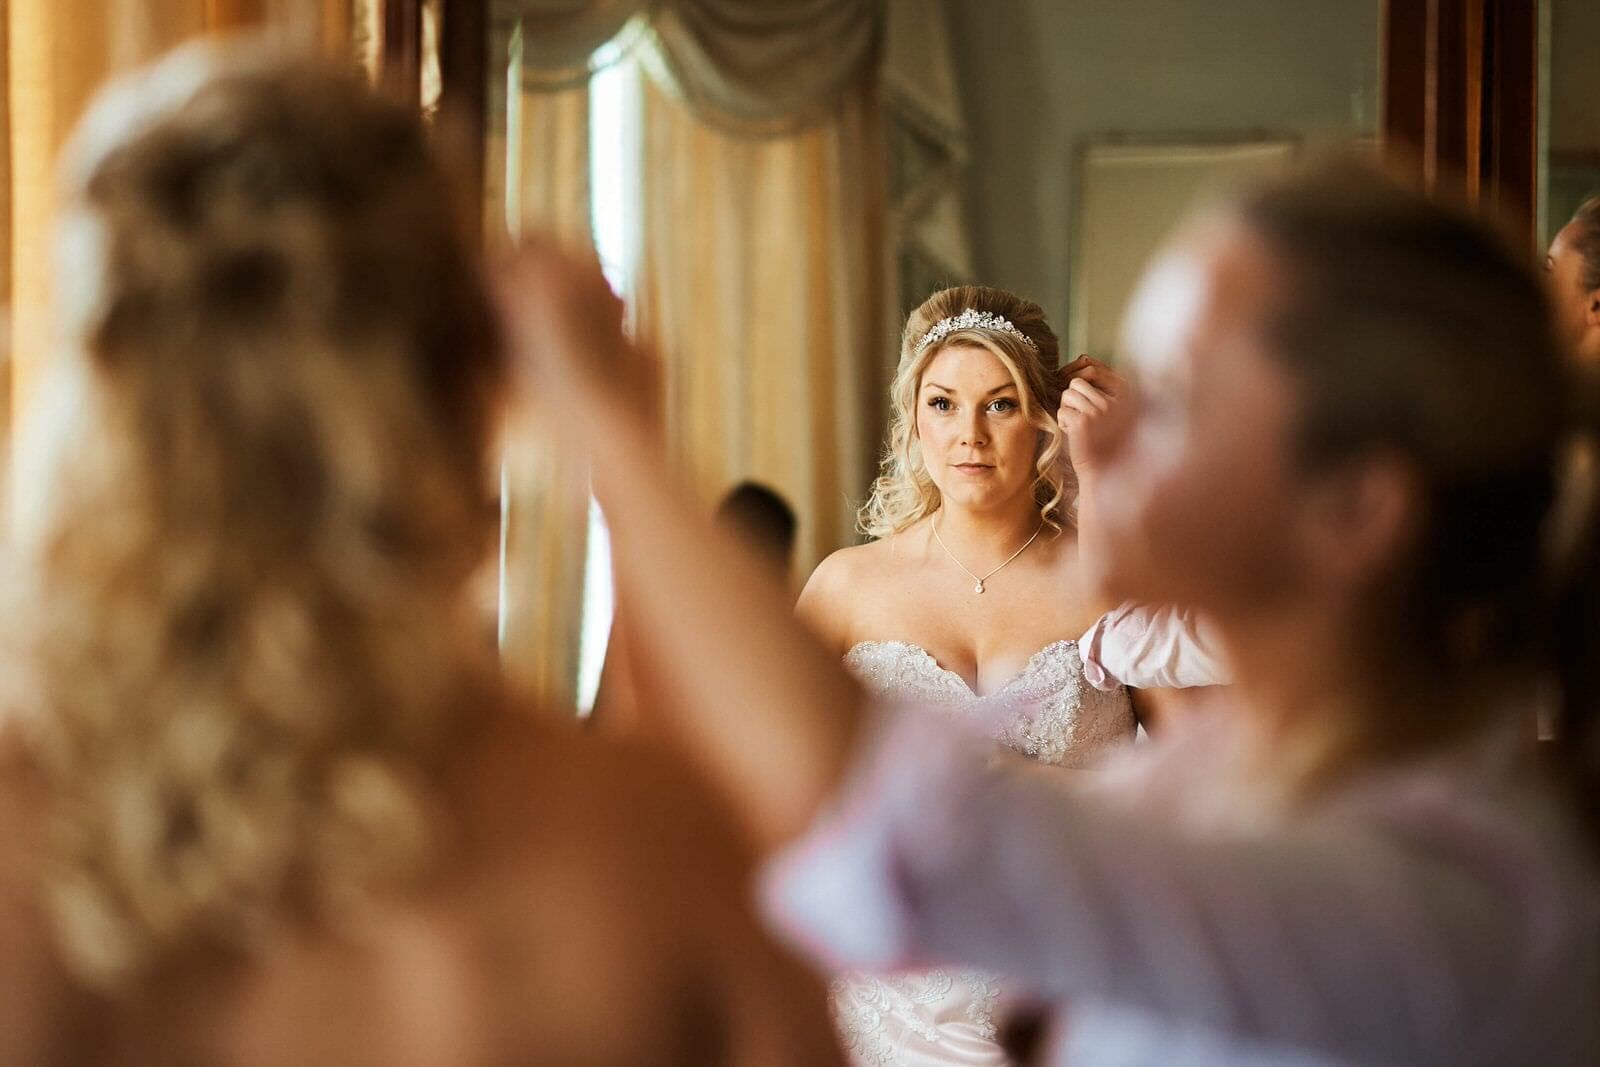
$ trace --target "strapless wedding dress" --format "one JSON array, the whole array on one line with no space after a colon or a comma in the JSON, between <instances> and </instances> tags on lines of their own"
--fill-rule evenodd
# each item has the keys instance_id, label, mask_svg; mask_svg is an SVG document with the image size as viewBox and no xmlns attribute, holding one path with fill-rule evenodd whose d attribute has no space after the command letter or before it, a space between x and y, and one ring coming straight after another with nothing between
<instances>
[{"instance_id":1,"label":"strapless wedding dress","mask_svg":"<svg viewBox=\"0 0 1600 1067\"><path fill-rule=\"evenodd\" d=\"M1059 641L1037 652L1014 678L993 693L977 696L961 676L941 666L925 649L912 644L891 641L859 643L845 655L845 665L874 696L898 704L913 704L968 720L995 740L1042 763L1073 768L1092 766L1112 749L1131 740L1136 724L1126 689L1103 692L1087 683L1076 641ZM965 1067L1008 1063L996 1040L996 1006L1003 990L1000 979L977 971L935 970L891 975L852 974L836 979L831 990L835 1022L854 1063L876 1067Z\"/></svg>"}]
</instances>

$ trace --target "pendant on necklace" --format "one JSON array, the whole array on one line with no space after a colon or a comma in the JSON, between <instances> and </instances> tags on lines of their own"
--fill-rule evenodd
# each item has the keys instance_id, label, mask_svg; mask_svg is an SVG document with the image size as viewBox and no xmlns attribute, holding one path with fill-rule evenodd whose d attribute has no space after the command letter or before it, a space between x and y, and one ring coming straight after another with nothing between
<instances>
[{"instance_id":1,"label":"pendant on necklace","mask_svg":"<svg viewBox=\"0 0 1600 1067\"><path fill-rule=\"evenodd\" d=\"M977 594L982 594L985 590L984 582L980 580L974 587L974 592Z\"/></svg>"}]
</instances>

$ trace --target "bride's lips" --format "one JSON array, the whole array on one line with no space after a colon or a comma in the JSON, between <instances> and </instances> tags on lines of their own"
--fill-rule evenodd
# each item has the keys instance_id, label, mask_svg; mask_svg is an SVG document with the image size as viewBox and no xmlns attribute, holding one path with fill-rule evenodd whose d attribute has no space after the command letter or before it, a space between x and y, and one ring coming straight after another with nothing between
<instances>
[{"instance_id":1,"label":"bride's lips","mask_svg":"<svg viewBox=\"0 0 1600 1067\"><path fill-rule=\"evenodd\" d=\"M972 463L952 464L953 469L965 474L976 476L986 474L994 469L992 465Z\"/></svg>"}]
</instances>

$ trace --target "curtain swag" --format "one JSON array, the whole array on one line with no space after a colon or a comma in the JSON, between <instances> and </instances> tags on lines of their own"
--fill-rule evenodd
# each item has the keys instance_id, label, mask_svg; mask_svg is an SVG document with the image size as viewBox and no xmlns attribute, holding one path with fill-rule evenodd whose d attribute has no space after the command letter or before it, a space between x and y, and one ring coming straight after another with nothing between
<instances>
[{"instance_id":1,"label":"curtain swag","mask_svg":"<svg viewBox=\"0 0 1600 1067\"><path fill-rule=\"evenodd\" d=\"M521 39L524 87L535 92L570 87L637 48L656 83L689 107L703 123L740 136L774 136L794 133L829 116L845 91L869 74L878 56L885 21L883 0L500 0L497 15Z\"/></svg>"}]
</instances>

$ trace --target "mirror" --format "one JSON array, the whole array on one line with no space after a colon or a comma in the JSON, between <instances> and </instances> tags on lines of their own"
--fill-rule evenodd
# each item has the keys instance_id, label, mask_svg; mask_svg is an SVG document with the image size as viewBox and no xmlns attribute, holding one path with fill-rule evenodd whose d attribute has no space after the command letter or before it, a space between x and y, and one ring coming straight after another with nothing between
<instances>
[{"instance_id":1,"label":"mirror","mask_svg":"<svg viewBox=\"0 0 1600 1067\"><path fill-rule=\"evenodd\" d=\"M1600 193L1600 5L1591 0L1546 0L1542 10L1540 139L1539 246L1543 249L1586 197Z\"/></svg>"}]
</instances>

